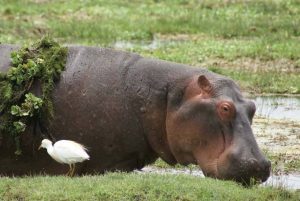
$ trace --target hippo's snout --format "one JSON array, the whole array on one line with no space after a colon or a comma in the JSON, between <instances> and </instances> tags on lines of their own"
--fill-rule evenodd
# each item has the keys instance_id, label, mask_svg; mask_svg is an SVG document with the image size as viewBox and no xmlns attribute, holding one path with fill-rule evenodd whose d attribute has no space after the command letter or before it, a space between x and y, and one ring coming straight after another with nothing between
<instances>
[{"instance_id":1,"label":"hippo's snout","mask_svg":"<svg viewBox=\"0 0 300 201\"><path fill-rule=\"evenodd\" d=\"M222 178L236 180L234 181L240 182L247 185L250 184L251 180L252 179L256 180L254 181L264 182L269 178L271 170L271 162L262 155L261 156L257 158L249 157L242 157L242 159L240 155L232 154L230 154L226 156L229 158L227 167L219 167L221 171L219 176Z\"/></svg>"},{"instance_id":2,"label":"hippo's snout","mask_svg":"<svg viewBox=\"0 0 300 201\"><path fill-rule=\"evenodd\" d=\"M269 160L265 159L263 159L259 161L255 159L249 159L246 163L247 166L246 167L250 169L250 173L252 169L253 175L253 177L258 179L264 182L267 180L270 175L271 167L271 162Z\"/></svg>"}]
</instances>

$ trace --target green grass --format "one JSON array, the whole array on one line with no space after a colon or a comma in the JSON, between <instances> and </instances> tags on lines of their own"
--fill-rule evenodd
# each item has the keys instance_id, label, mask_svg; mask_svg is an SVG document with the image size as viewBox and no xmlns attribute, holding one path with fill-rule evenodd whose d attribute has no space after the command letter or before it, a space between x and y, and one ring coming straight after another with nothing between
<instances>
[{"instance_id":1,"label":"green grass","mask_svg":"<svg viewBox=\"0 0 300 201\"><path fill-rule=\"evenodd\" d=\"M289 73L277 71L271 71L259 70L258 72L254 72L250 70L244 70L224 69L220 67L212 67L214 66L208 68L214 72L222 74L230 77L238 81L239 85L243 88L253 93L259 93L257 94L266 93L271 93L294 94L300 94L300 74L297 74L290 72Z\"/></svg>"},{"instance_id":2,"label":"green grass","mask_svg":"<svg viewBox=\"0 0 300 201\"><path fill-rule=\"evenodd\" d=\"M209 58L218 58L230 61L240 58L246 57L254 59L259 59L263 61L285 58L294 61L300 61L300 38L292 38L288 40L276 40L261 38L254 38L224 39L209 37L198 35L192 35L190 40L183 35L180 41L180 35L176 38L175 36L172 41L166 35L164 40L160 39L158 35L157 48L154 49L148 48L144 45L134 44L132 48L126 48L132 51L141 53L146 56L156 57L161 59L190 64L195 65L200 64L205 60Z\"/></svg>"},{"instance_id":3,"label":"green grass","mask_svg":"<svg viewBox=\"0 0 300 201\"><path fill-rule=\"evenodd\" d=\"M300 196L300 192L290 191L268 187L259 187L255 186L251 188L245 188L233 182L227 181L221 181L210 179L206 179L185 175L169 175L125 173L110 173L100 176L86 176L78 178L54 177L45 176L18 178L10 178L2 177L0 181L0 199L5 200L73 200L163 200L183 200L187 201L194 200L251 200L298 200Z\"/></svg>"},{"instance_id":4,"label":"green grass","mask_svg":"<svg viewBox=\"0 0 300 201\"><path fill-rule=\"evenodd\" d=\"M280 0L264 1L260 0L244 1L205 0L201 1L193 0L146 0L122 1L118 0L106 1L102 0L70 1L58 0L54 1L44 0L0 0L0 43L18 43L22 44L34 41L46 34L53 36L60 42L70 44L98 45L112 47L118 41L133 43L132 47L120 47L122 49L136 52L146 56L198 66L205 65L217 72L231 77L239 82L243 88L250 92L257 93L300 93L300 2L296 0ZM153 48L144 45L153 41L159 42L157 47ZM221 65L214 65L209 63L215 61L221 61ZM257 63L255 70L251 69L251 63Z\"/></svg>"},{"instance_id":5,"label":"green grass","mask_svg":"<svg viewBox=\"0 0 300 201\"><path fill-rule=\"evenodd\" d=\"M217 58L227 65L227 68L219 65L211 65L205 66L210 70L217 73L228 76L237 81L242 88L256 94L259 93L300 94L300 47L299 49L300 40L295 41L293 40L282 42L275 41L270 45L269 45L262 41L248 40L201 40L201 38L193 41L170 42L170 43L163 42L158 43L158 47L154 50L145 45L134 45L131 47L125 49L135 52L137 52L145 56L182 63L199 66L209 60ZM242 58L251 58L250 61L243 62L237 67L230 67L235 60ZM261 60L257 69L251 69L251 64L247 64L255 59ZM280 63L276 69L265 62L269 60L278 60ZM287 59L286 61L280 61L281 57ZM265 65L269 65L266 70ZM288 68L285 62L288 62ZM276 61L271 63L272 63L276 64Z\"/></svg>"},{"instance_id":6,"label":"green grass","mask_svg":"<svg viewBox=\"0 0 300 201\"><path fill-rule=\"evenodd\" d=\"M244 37L252 37L275 38L283 41L287 38L300 36L300 28L299 1L295 0L253 1L246 2L242 1L237 1L233 3L222 1L223 0L203 1L171 0L162 1L156 0L136 1L120 1L116 0L108 1L102 0L72 1L72 4L68 1L10 0L1 0L1 15L9 20L2 21L1 26L3 34L11 36L13 32L16 38L20 39L38 35L44 31L48 31L57 37L67 42L74 42L73 39L80 42L91 43L110 43L117 40L152 40L155 33L170 34L182 33L191 34L202 33L208 35L225 38Z\"/></svg>"}]
</instances>

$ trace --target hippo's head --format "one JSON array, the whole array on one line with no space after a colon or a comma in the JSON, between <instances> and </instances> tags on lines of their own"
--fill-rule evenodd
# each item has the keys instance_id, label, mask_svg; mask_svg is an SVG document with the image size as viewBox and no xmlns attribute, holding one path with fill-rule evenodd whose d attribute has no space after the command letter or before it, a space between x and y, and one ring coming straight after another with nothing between
<instances>
[{"instance_id":1,"label":"hippo's head","mask_svg":"<svg viewBox=\"0 0 300 201\"><path fill-rule=\"evenodd\" d=\"M196 163L200 166L206 176L222 179L229 179L248 184L252 178L258 181L264 181L269 177L271 164L263 155L258 146L252 132L251 125L256 108L253 102L244 98L241 93L237 85L231 80L227 78L219 76L217 78L211 79L203 75L200 75L193 78L186 83L183 90L179 91L173 91L169 96L166 125L167 129L167 139L172 153L178 162L182 164Z\"/></svg>"}]
</instances>

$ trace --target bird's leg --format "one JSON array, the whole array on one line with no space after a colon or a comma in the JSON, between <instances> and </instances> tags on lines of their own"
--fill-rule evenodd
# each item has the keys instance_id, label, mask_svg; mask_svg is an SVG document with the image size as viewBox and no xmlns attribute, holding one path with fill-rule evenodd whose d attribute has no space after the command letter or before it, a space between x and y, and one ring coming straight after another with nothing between
<instances>
[{"instance_id":1,"label":"bird's leg","mask_svg":"<svg viewBox=\"0 0 300 201\"><path fill-rule=\"evenodd\" d=\"M75 175L76 165L77 164L74 164L73 173L73 177Z\"/></svg>"},{"instance_id":2,"label":"bird's leg","mask_svg":"<svg viewBox=\"0 0 300 201\"><path fill-rule=\"evenodd\" d=\"M69 164L69 169L67 173L66 172L66 176L70 176L70 175L72 168L71 164Z\"/></svg>"},{"instance_id":3,"label":"bird's leg","mask_svg":"<svg viewBox=\"0 0 300 201\"><path fill-rule=\"evenodd\" d=\"M75 172L75 164L71 164L72 166L72 170L70 174L71 177L73 177Z\"/></svg>"},{"instance_id":4,"label":"bird's leg","mask_svg":"<svg viewBox=\"0 0 300 201\"><path fill-rule=\"evenodd\" d=\"M73 168L73 164L70 164L70 168L71 167L69 176L72 177Z\"/></svg>"}]
</instances>

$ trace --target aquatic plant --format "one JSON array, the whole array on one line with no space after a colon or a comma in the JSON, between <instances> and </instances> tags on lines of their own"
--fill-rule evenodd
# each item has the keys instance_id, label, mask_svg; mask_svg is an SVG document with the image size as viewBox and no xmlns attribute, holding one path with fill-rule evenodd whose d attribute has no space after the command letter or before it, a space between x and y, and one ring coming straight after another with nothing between
<instances>
[{"instance_id":1,"label":"aquatic plant","mask_svg":"<svg viewBox=\"0 0 300 201\"><path fill-rule=\"evenodd\" d=\"M16 148L15 154L20 155L21 153L20 139L21 135L32 121L41 118L51 119L53 116L53 106L51 96L55 81L59 79L60 73L64 70L66 61L67 48L61 46L52 39L48 37L41 38L41 40L29 47L24 47L11 53L11 61L12 65L6 73L0 73L0 127L1 135L9 135L11 139L15 142ZM41 85L41 94L39 97L30 92L34 83Z\"/></svg>"}]
</instances>

